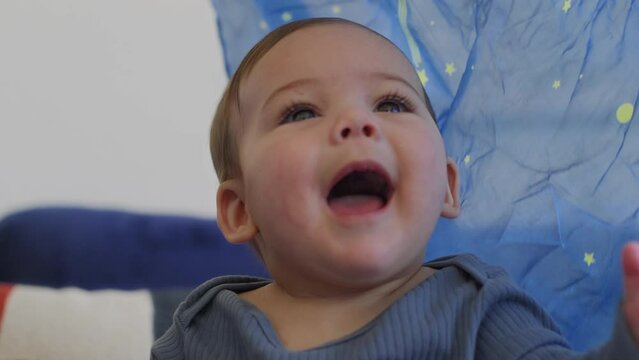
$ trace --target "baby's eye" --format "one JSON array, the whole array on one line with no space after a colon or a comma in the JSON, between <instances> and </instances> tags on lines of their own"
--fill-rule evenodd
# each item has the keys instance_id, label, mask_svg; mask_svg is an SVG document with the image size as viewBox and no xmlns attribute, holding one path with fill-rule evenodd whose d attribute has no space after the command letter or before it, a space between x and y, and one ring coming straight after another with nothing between
<instances>
[{"instance_id":1,"label":"baby's eye","mask_svg":"<svg viewBox=\"0 0 639 360\"><path fill-rule=\"evenodd\" d=\"M313 118L317 116L315 112L311 109L307 108L295 108L290 110L284 115L282 119L282 123L285 123L301 121Z\"/></svg>"},{"instance_id":2,"label":"baby's eye","mask_svg":"<svg viewBox=\"0 0 639 360\"><path fill-rule=\"evenodd\" d=\"M380 104L377 107L376 111L381 112L401 112L402 110L402 105L397 103L398 102L390 101L385 101Z\"/></svg>"},{"instance_id":3,"label":"baby's eye","mask_svg":"<svg viewBox=\"0 0 639 360\"><path fill-rule=\"evenodd\" d=\"M408 101L402 98L395 97L392 97L381 100L377 105L375 111L380 112L389 112L394 113L411 111L412 108L408 102Z\"/></svg>"}]
</instances>

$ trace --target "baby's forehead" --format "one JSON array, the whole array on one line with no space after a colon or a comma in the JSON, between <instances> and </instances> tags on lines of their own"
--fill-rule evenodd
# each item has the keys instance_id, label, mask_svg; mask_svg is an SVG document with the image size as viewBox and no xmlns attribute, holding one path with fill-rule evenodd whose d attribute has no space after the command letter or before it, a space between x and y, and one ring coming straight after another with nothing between
<instances>
[{"instance_id":1,"label":"baby's forehead","mask_svg":"<svg viewBox=\"0 0 639 360\"><path fill-rule=\"evenodd\" d=\"M355 71L387 72L400 75L417 87L421 87L421 82L415 70L410 61L400 49L389 40L381 35L361 25L350 23L335 22L315 24L299 29L284 36L268 50L263 55L254 65L252 69L245 75L241 85L242 90L249 88L254 91L259 91L283 77L288 77L292 74L309 77L316 75L321 76L330 76L333 72L337 73L342 72L345 62L352 65L354 60L364 66L354 68Z\"/></svg>"}]
</instances>

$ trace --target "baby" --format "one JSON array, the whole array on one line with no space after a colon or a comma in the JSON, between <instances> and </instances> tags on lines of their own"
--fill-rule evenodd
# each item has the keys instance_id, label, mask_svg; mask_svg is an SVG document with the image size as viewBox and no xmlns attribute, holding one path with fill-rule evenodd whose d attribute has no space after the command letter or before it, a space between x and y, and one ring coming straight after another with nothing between
<instances>
[{"instance_id":1,"label":"baby","mask_svg":"<svg viewBox=\"0 0 639 360\"><path fill-rule=\"evenodd\" d=\"M460 212L457 166L447 158L432 108L416 73L402 52L384 37L364 27L345 20L323 18L290 23L271 32L252 49L239 66L219 104L211 132L211 149L220 184L217 196L218 224L230 243L252 243L272 276L273 281L242 276L230 276L213 279L196 289L177 309L172 327L153 345L152 359L390 359L559 359L579 356L569 350L549 316L510 281L502 270L484 264L471 255L450 256L423 265L424 250L439 217L455 218ZM610 359L639 359L639 247L635 243L624 249L625 299L611 341L595 352L581 356Z\"/></svg>"}]
</instances>

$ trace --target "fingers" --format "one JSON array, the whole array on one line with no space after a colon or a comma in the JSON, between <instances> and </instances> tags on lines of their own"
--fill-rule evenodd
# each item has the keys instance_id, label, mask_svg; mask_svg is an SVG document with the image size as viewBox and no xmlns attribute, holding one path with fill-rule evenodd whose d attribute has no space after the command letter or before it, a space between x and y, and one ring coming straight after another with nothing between
<instances>
[{"instance_id":1,"label":"fingers","mask_svg":"<svg viewBox=\"0 0 639 360\"><path fill-rule=\"evenodd\" d=\"M632 241L625 245L623 252L623 258L624 270L632 271L634 275L639 275L639 241Z\"/></svg>"},{"instance_id":2,"label":"fingers","mask_svg":"<svg viewBox=\"0 0 639 360\"><path fill-rule=\"evenodd\" d=\"M624 248L622 252L622 265L624 276L624 296L623 309L626 320L634 337L635 341L639 343L639 242L629 242Z\"/></svg>"}]
</instances>

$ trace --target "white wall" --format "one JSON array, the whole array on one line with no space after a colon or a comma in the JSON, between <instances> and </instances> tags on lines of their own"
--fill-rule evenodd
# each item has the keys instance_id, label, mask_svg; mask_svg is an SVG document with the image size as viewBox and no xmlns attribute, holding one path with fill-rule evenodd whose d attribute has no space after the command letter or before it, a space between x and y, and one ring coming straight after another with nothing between
<instances>
[{"instance_id":1,"label":"white wall","mask_svg":"<svg viewBox=\"0 0 639 360\"><path fill-rule=\"evenodd\" d=\"M208 132L213 111L227 80L212 7L207 0L1 0L0 5L0 217L15 210L44 205L75 205L121 209L146 212L215 216L214 200L217 183L208 154Z\"/></svg>"}]
</instances>

